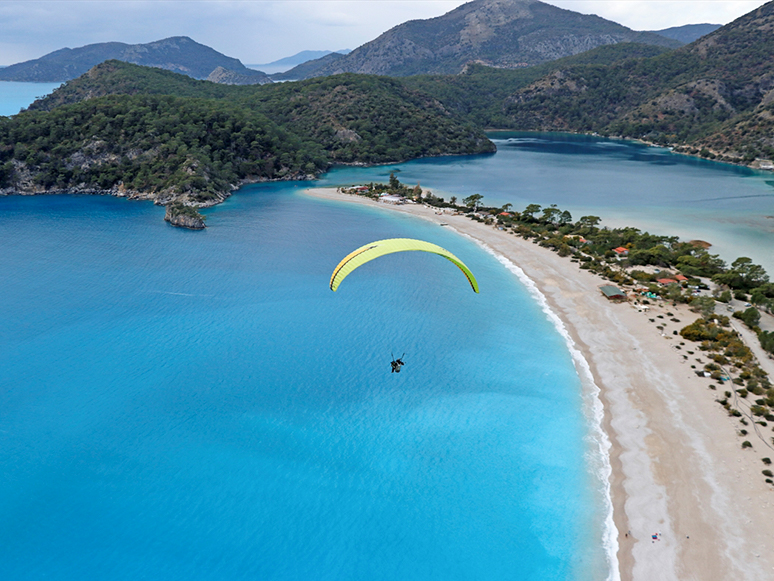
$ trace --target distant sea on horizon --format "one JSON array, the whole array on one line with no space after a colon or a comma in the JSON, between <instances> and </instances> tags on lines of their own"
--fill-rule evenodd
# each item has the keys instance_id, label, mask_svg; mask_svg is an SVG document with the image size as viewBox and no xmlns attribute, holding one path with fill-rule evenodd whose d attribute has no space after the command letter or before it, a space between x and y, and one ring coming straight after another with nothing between
<instances>
[{"instance_id":1,"label":"distant sea on horizon","mask_svg":"<svg viewBox=\"0 0 774 581\"><path fill-rule=\"evenodd\" d=\"M0 81L0 116L10 116L19 113L22 108L26 108L35 100L50 94L63 83L32 83L22 82Z\"/></svg>"},{"instance_id":2,"label":"distant sea on horizon","mask_svg":"<svg viewBox=\"0 0 774 581\"><path fill-rule=\"evenodd\" d=\"M481 193L489 203L555 203L577 216L618 211L625 219L677 217L725 253L772 242L763 213L774 213L769 175L692 159L635 143L549 134L498 134L496 155L430 159L370 168L336 168L316 182L249 185L207 212L209 228L199 233L164 225L162 208L118 198L78 196L0 197L0 233L6 243L0 261L5 299L0 307L0 521L0 570L13 579L342 579L523 579L596 581L610 576L609 507L593 412L563 337L526 287L495 258L465 238L418 219L300 195L300 189L387 180L390 172L445 196ZM412 252L382 258L352 273L335 294L328 289L329 274L342 256L369 240L400 236L424 238L450 249L474 271L482 288L477 296L454 266L435 256ZM406 368L399 374L389 374L390 357L405 353ZM765 266L760 250L746 254Z\"/></svg>"}]
</instances>

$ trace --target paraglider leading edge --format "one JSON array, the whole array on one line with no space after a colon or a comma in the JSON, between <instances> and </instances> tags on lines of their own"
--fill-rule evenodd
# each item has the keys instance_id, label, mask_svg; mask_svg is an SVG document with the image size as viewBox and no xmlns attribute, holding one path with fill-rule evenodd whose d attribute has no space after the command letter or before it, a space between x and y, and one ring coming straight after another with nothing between
<instances>
[{"instance_id":1,"label":"paraglider leading edge","mask_svg":"<svg viewBox=\"0 0 774 581\"><path fill-rule=\"evenodd\" d=\"M421 251L433 253L442 256L456 265L465 275L473 290L477 293L479 292L478 284L474 276L465 264L454 255L440 246L424 241L405 238L395 238L372 242L353 251L342 260L333 271L330 282L330 289L335 292L345 277L357 268L373 259L392 253L406 251Z\"/></svg>"}]
</instances>

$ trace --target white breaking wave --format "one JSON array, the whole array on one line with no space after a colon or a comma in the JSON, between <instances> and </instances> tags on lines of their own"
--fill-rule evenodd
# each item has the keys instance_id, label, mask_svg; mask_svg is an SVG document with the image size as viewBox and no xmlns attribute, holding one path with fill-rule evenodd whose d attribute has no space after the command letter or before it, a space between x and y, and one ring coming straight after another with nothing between
<instances>
[{"instance_id":1,"label":"white breaking wave","mask_svg":"<svg viewBox=\"0 0 774 581\"><path fill-rule=\"evenodd\" d=\"M610 457L611 441L602 426L604 415L604 407L599 396L601 390L595 383L589 364L576 345L561 319L549 306L545 296L519 266L481 241L462 232L456 232L473 241L502 264L519 279L539 305L549 320L564 339L582 383L586 387L584 395L585 408L584 413L590 420L590 443L592 448L596 448L596 453L589 454L588 459L592 472L598 479L602 488L605 516L602 541L609 567L608 581L620 581L620 570L617 556L618 548L618 531L614 522L610 478L612 471Z\"/></svg>"}]
</instances>

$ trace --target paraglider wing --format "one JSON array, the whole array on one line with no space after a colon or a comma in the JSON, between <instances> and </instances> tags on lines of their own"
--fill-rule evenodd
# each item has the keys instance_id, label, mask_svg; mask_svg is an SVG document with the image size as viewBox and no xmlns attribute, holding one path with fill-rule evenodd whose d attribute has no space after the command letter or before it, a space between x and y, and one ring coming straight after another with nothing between
<instances>
[{"instance_id":1,"label":"paraglider wing","mask_svg":"<svg viewBox=\"0 0 774 581\"><path fill-rule=\"evenodd\" d=\"M397 238L377 241L365 245L357 249L345 257L334 270L330 282L331 291L336 291L341 282L355 269L369 261L388 254L405 251L421 251L433 253L443 257L455 264L465 275L474 291L479 292L478 284L472 273L465 264L450 252L435 244L419 240L404 238Z\"/></svg>"}]
</instances>

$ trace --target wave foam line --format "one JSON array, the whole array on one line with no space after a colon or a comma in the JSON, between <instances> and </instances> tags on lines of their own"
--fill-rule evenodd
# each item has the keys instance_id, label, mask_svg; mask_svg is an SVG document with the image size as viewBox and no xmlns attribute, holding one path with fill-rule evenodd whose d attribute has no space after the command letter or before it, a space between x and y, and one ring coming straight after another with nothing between
<instances>
[{"instance_id":1,"label":"wave foam line","mask_svg":"<svg viewBox=\"0 0 774 581\"><path fill-rule=\"evenodd\" d=\"M462 232L456 231L477 244L515 275L526 288L539 305L550 321L564 339L582 383L587 386L584 396L585 402L585 415L590 418L591 435L589 439L596 452L589 454L588 459L593 473L598 479L602 488L605 516L603 532L603 544L609 567L608 581L620 581L620 570L617 556L618 548L618 531L613 518L613 509L610 479L612 472L610 457L611 442L603 427L604 407L599 395L601 391L595 382L589 364L575 343L562 320L550 307L545 296L519 266L481 241Z\"/></svg>"}]
</instances>

